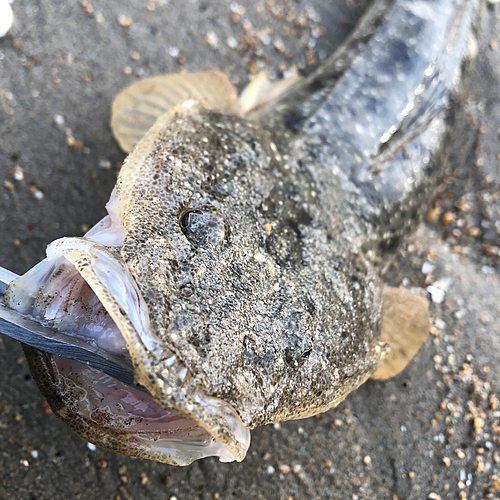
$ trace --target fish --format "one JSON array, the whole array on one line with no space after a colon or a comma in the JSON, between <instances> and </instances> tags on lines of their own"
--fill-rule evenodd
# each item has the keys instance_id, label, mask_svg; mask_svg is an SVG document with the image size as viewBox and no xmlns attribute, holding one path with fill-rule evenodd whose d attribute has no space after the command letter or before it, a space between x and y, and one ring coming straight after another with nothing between
<instances>
[{"instance_id":1,"label":"fish","mask_svg":"<svg viewBox=\"0 0 500 500\"><path fill-rule=\"evenodd\" d=\"M402 372L429 335L428 299L406 289L386 286L382 278L398 249L422 218L440 182L453 142L458 113L467 94L467 72L477 52L476 30L480 2L472 0L374 0L346 41L313 72L270 83L264 72L251 82L240 97L226 74L218 70L147 77L122 90L112 104L111 129L126 158L106 207L108 214L82 237L64 237L49 244L46 258L7 287L5 305L50 327L87 340L133 364L135 380L149 392L124 384L84 364L23 346L32 374L55 414L87 441L114 452L183 466L212 455L224 462L243 460L250 445L250 429L275 422L306 418L333 408L368 379L385 380Z\"/></svg>"}]
</instances>

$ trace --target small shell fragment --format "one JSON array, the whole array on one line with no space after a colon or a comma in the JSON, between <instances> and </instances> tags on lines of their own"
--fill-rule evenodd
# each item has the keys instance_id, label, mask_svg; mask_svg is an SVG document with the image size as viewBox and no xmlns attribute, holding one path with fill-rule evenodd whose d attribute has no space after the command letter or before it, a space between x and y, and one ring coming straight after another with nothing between
<instances>
[{"instance_id":1,"label":"small shell fragment","mask_svg":"<svg viewBox=\"0 0 500 500\"><path fill-rule=\"evenodd\" d=\"M448 289L452 281L448 278L444 278L435 282L431 285L425 289L431 294L432 300L435 303L442 303L444 300L445 293Z\"/></svg>"},{"instance_id":2,"label":"small shell fragment","mask_svg":"<svg viewBox=\"0 0 500 500\"><path fill-rule=\"evenodd\" d=\"M8 0L0 0L0 37L5 36L10 29L12 25L13 21L13 13L10 4Z\"/></svg>"},{"instance_id":3,"label":"small shell fragment","mask_svg":"<svg viewBox=\"0 0 500 500\"><path fill-rule=\"evenodd\" d=\"M422 266L422 268L421 270L424 275L426 275L433 271L433 265L426 261Z\"/></svg>"}]
</instances>

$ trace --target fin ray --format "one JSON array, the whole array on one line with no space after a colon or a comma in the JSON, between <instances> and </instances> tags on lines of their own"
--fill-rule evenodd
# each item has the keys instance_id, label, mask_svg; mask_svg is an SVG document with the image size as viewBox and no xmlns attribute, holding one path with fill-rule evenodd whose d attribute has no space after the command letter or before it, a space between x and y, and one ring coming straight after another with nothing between
<instances>
[{"instance_id":1,"label":"fin ray","mask_svg":"<svg viewBox=\"0 0 500 500\"><path fill-rule=\"evenodd\" d=\"M420 348L427 338L429 333L429 313L427 300L405 289L386 286L384 290L384 301L381 331L381 341L389 344L388 352L371 378L375 380L385 380L401 373Z\"/></svg>"},{"instance_id":2,"label":"fin ray","mask_svg":"<svg viewBox=\"0 0 500 500\"><path fill-rule=\"evenodd\" d=\"M113 102L111 118L111 126L113 134L123 151L129 153L137 143L147 132L159 117L174 107L188 100L198 100L207 109L226 114L233 114L240 115L241 111L236 90L225 73L218 71L207 71L196 73L184 73L168 75L160 75L150 78L146 78L134 83L120 92Z\"/></svg>"}]
</instances>

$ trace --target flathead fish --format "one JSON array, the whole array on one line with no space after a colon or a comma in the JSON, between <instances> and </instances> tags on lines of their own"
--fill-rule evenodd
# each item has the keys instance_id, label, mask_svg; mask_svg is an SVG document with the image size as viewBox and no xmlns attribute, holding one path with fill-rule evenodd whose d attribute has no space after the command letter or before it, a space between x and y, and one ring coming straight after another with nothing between
<instances>
[{"instance_id":1,"label":"flathead fish","mask_svg":"<svg viewBox=\"0 0 500 500\"><path fill-rule=\"evenodd\" d=\"M117 452L183 466L208 455L227 461L244 459L253 427L279 421L303 418L331 409L370 377L385 379L402 371L428 335L427 300L402 289L384 287L382 275L404 238L413 230L433 196L450 150L456 111L463 99L462 73L475 53L474 25L478 2L471 0L380 0L373 3L347 41L311 75L270 84L263 74L251 83L240 99L226 75L218 71L159 76L142 80L121 91L113 104L111 124L117 141L128 154L107 207L108 215L83 237L61 238L48 246L47 258L10 285L5 298L7 305L54 328L95 341L99 346L132 361L137 382L148 389L150 396L76 362L26 347L31 370L54 413L88 441Z\"/></svg>"}]
</instances>

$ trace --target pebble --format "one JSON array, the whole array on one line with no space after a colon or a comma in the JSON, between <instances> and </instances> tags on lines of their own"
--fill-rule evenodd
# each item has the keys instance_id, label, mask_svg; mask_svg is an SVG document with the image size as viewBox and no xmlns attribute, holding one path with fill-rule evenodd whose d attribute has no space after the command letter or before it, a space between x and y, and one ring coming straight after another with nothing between
<instances>
[{"instance_id":1,"label":"pebble","mask_svg":"<svg viewBox=\"0 0 500 500\"><path fill-rule=\"evenodd\" d=\"M95 445L89 442L87 443L87 447L90 451L94 451L98 448Z\"/></svg>"},{"instance_id":2,"label":"pebble","mask_svg":"<svg viewBox=\"0 0 500 500\"><path fill-rule=\"evenodd\" d=\"M444 300L445 293L452 281L448 278L445 278L438 280L431 285L425 289L431 294L432 300L435 303L442 303Z\"/></svg>"},{"instance_id":3,"label":"pebble","mask_svg":"<svg viewBox=\"0 0 500 500\"><path fill-rule=\"evenodd\" d=\"M171 57L175 57L179 56L179 49L177 47L173 46L171 47L169 47L168 52Z\"/></svg>"},{"instance_id":4,"label":"pebble","mask_svg":"<svg viewBox=\"0 0 500 500\"><path fill-rule=\"evenodd\" d=\"M280 464L278 467L279 470L284 474L288 474L291 470L290 466L289 466L285 464Z\"/></svg>"},{"instance_id":5,"label":"pebble","mask_svg":"<svg viewBox=\"0 0 500 500\"><path fill-rule=\"evenodd\" d=\"M24 173L22 169L19 165L18 165L14 167L13 172L13 176L16 181L20 181L24 180Z\"/></svg>"},{"instance_id":6,"label":"pebble","mask_svg":"<svg viewBox=\"0 0 500 500\"><path fill-rule=\"evenodd\" d=\"M449 278L442 278L433 283L433 287L434 286L445 291L448 290L451 284L451 279Z\"/></svg>"},{"instance_id":7,"label":"pebble","mask_svg":"<svg viewBox=\"0 0 500 500\"><path fill-rule=\"evenodd\" d=\"M435 323L436 328L437 328L442 331L443 330L446 328L446 323L440 318L436 318Z\"/></svg>"},{"instance_id":8,"label":"pebble","mask_svg":"<svg viewBox=\"0 0 500 500\"><path fill-rule=\"evenodd\" d=\"M483 428L485 423L483 418L477 417L476 417L473 422L473 426L475 431L477 431Z\"/></svg>"},{"instance_id":9,"label":"pebble","mask_svg":"<svg viewBox=\"0 0 500 500\"><path fill-rule=\"evenodd\" d=\"M94 9L90 1L86 0L83 0L81 3L82 7L86 13L91 14L94 12Z\"/></svg>"},{"instance_id":10,"label":"pebble","mask_svg":"<svg viewBox=\"0 0 500 500\"><path fill-rule=\"evenodd\" d=\"M98 167L101 169L110 169L112 165L110 160L100 160L98 164Z\"/></svg>"},{"instance_id":11,"label":"pebble","mask_svg":"<svg viewBox=\"0 0 500 500\"><path fill-rule=\"evenodd\" d=\"M60 114L55 114L53 117L53 119L56 125L61 126L63 126L65 122L64 116Z\"/></svg>"},{"instance_id":12,"label":"pebble","mask_svg":"<svg viewBox=\"0 0 500 500\"><path fill-rule=\"evenodd\" d=\"M446 225L448 225L452 223L455 219L455 217L453 213L449 212L445 212L442 217L442 222Z\"/></svg>"},{"instance_id":13,"label":"pebble","mask_svg":"<svg viewBox=\"0 0 500 500\"><path fill-rule=\"evenodd\" d=\"M215 48L218 46L218 37L214 31L210 31L206 34L205 41L210 47Z\"/></svg>"},{"instance_id":14,"label":"pebble","mask_svg":"<svg viewBox=\"0 0 500 500\"><path fill-rule=\"evenodd\" d=\"M128 27L132 24L132 20L130 17L123 14L119 14L117 18L118 23L123 27Z\"/></svg>"},{"instance_id":15,"label":"pebble","mask_svg":"<svg viewBox=\"0 0 500 500\"><path fill-rule=\"evenodd\" d=\"M426 261L422 266L421 272L425 275L433 271L434 267L430 263Z\"/></svg>"},{"instance_id":16,"label":"pebble","mask_svg":"<svg viewBox=\"0 0 500 500\"><path fill-rule=\"evenodd\" d=\"M30 193L38 200L42 200L44 197L44 193L40 190L34 186L30 186L32 187L28 188Z\"/></svg>"},{"instance_id":17,"label":"pebble","mask_svg":"<svg viewBox=\"0 0 500 500\"><path fill-rule=\"evenodd\" d=\"M4 37L10 29L12 25L13 21L13 14L12 9L8 0L0 0L0 37Z\"/></svg>"},{"instance_id":18,"label":"pebble","mask_svg":"<svg viewBox=\"0 0 500 500\"><path fill-rule=\"evenodd\" d=\"M444 291L431 285L426 288L426 290L431 294L432 302L437 303L441 303L444 301L444 297L445 293Z\"/></svg>"},{"instance_id":19,"label":"pebble","mask_svg":"<svg viewBox=\"0 0 500 500\"><path fill-rule=\"evenodd\" d=\"M231 36L227 38L226 42L229 48L233 49L237 48L238 44L237 40L232 36Z\"/></svg>"},{"instance_id":20,"label":"pebble","mask_svg":"<svg viewBox=\"0 0 500 500\"><path fill-rule=\"evenodd\" d=\"M496 270L492 267L484 265L484 266L481 267L481 272L484 274L496 274Z\"/></svg>"}]
</instances>

